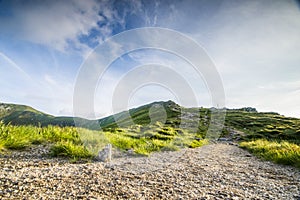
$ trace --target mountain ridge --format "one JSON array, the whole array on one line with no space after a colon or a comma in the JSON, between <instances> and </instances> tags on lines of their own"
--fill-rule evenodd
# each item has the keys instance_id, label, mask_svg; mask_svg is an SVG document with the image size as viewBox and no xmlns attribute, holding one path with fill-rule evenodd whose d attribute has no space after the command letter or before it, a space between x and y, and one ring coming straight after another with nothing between
<instances>
[{"instance_id":1,"label":"mountain ridge","mask_svg":"<svg viewBox=\"0 0 300 200\"><path fill-rule=\"evenodd\" d=\"M111 127L116 127L115 119L121 119L127 112L135 119L134 122L139 122L143 124L149 123L150 119L148 116L148 112L151 107L156 104L164 105L165 104L171 104L181 107L173 101L170 100L165 102L163 101L157 101L134 108L124 111L102 118L94 120L85 119L85 118L66 116L55 116L45 113L26 105L7 103L0 103L0 121L2 121L6 124L19 125L47 126L49 125L68 126L80 126L93 129L97 129L95 124L98 123L101 128ZM140 121L138 120L144 118ZM128 121L128 119L124 119Z\"/></svg>"},{"instance_id":2,"label":"mountain ridge","mask_svg":"<svg viewBox=\"0 0 300 200\"><path fill-rule=\"evenodd\" d=\"M54 125L63 127L68 126L73 126L81 127L93 130L97 130L116 129L120 127L129 128L133 125L147 126L160 120L165 127L179 128L183 111L187 121L195 124L187 127L187 131L195 132L200 135L205 135L211 120L211 113L214 108L186 108L181 106L170 100L168 101L157 101L124 111L100 119L92 120L76 117L56 117L37 110L29 106L24 105L0 103L0 119L4 124L42 126ZM300 119L288 117L272 112L258 112L255 108L248 107L237 109L226 109L226 115L222 131L221 136L233 137L233 133L242 132L246 134L246 139L267 137L271 139L280 138L278 139L300 140ZM155 109L157 108L165 108L163 109Z\"/></svg>"}]
</instances>

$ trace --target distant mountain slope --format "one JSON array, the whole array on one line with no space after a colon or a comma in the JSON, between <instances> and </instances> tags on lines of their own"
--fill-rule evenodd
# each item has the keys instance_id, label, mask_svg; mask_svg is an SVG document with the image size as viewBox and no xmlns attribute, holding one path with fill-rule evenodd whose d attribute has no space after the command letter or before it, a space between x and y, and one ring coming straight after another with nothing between
<instances>
[{"instance_id":1,"label":"distant mountain slope","mask_svg":"<svg viewBox=\"0 0 300 200\"><path fill-rule=\"evenodd\" d=\"M31 107L25 105L9 104L4 103L0 103L0 117L2 118L11 114L15 112L19 112L28 111L35 113L43 113L41 112L36 110Z\"/></svg>"},{"instance_id":2,"label":"distant mountain slope","mask_svg":"<svg viewBox=\"0 0 300 200\"><path fill-rule=\"evenodd\" d=\"M166 124L173 125L178 125L180 122L180 111L181 107L177 104L172 101L166 101L168 102L161 101L159 102L155 102L148 104L135 108L129 110L129 113L131 118L127 118L126 112L121 112L98 120L101 127L102 128L114 128L119 126L117 125L122 125L126 127L126 125L130 126L130 120L132 120L134 124L145 125L149 124L151 121L149 114L150 109L152 109L151 112L155 119L156 115L157 114L162 114L160 113L154 113L157 112L161 112L161 109L155 109L155 107L160 106L165 109L165 115L166 120ZM117 119L118 123L117 124L115 119Z\"/></svg>"},{"instance_id":3,"label":"distant mountain slope","mask_svg":"<svg viewBox=\"0 0 300 200\"><path fill-rule=\"evenodd\" d=\"M226 109L226 115L224 125L224 129L222 130L221 137L239 138L248 139L258 138L279 139L292 140L300 144L300 119L288 117L272 112L257 112L256 108L246 107L245 108L235 109ZM166 121L165 126L169 126L174 128L183 127L181 123L184 117L186 124L190 121L192 125L187 126L186 131L196 131L195 134L205 136L207 130L211 119L211 113L214 108L209 109L207 108L185 108L171 101L165 102L161 101L159 102L155 102L131 109L129 111L132 121L136 124L143 125L147 125L151 122L149 114L150 109L157 105L164 107L166 114ZM110 116L99 120L99 123L103 129L110 128L117 128L120 124L124 127L127 123L130 127L129 119L125 117L125 112L121 112L114 116ZM118 123L115 122L115 118L118 119ZM199 127L191 127L196 124ZM192 123L196 121L199 123Z\"/></svg>"},{"instance_id":4,"label":"distant mountain slope","mask_svg":"<svg viewBox=\"0 0 300 200\"><path fill-rule=\"evenodd\" d=\"M204 108L185 108L171 101L158 101L135 108L129 110L130 118L127 116L125 111L97 120L90 120L79 118L75 118L77 126L95 130L106 129L114 129L120 126L128 129L133 125L129 122L143 126L146 126L157 121L165 122L165 127L182 128L186 131L195 132L196 135L204 136L210 123L211 113L212 109ZM241 138L248 139L257 138L280 139L293 140L300 144L300 119L287 117L271 112L268 113L258 112L253 108L244 108L240 109L227 109L226 112L225 126L222 132L222 137ZM45 126L49 125L68 126L75 126L74 117L56 117L36 110L28 106L22 105L0 103L0 121L14 125L24 125ZM191 123L185 128L181 123L183 118L186 123ZM196 125L198 127L191 127ZM118 123L114 120L117 119Z\"/></svg>"},{"instance_id":5,"label":"distant mountain slope","mask_svg":"<svg viewBox=\"0 0 300 200\"><path fill-rule=\"evenodd\" d=\"M23 125L44 126L52 125L65 126L75 126L75 125L73 117L56 117L39 111L29 106L24 105L10 104L0 103L0 121L2 121L6 124L11 123L9 124L16 125ZM83 126L87 126L90 122L89 120L77 118L81 120L81 125Z\"/></svg>"},{"instance_id":6,"label":"distant mountain slope","mask_svg":"<svg viewBox=\"0 0 300 200\"><path fill-rule=\"evenodd\" d=\"M1 103L0 106L0 119L5 123L10 123L14 125L18 125L22 124L27 125L27 124L36 125L40 124L45 121L49 121L50 119L54 118L53 116L46 114L36 110L31 107L23 105L11 104L7 104Z\"/></svg>"}]
</instances>

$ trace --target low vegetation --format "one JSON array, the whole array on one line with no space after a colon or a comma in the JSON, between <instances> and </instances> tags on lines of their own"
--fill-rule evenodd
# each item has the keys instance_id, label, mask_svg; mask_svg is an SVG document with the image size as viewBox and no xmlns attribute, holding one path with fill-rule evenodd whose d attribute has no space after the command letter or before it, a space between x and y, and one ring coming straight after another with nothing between
<instances>
[{"instance_id":1,"label":"low vegetation","mask_svg":"<svg viewBox=\"0 0 300 200\"><path fill-rule=\"evenodd\" d=\"M0 124L0 149L24 149L32 145L41 144L49 144L52 146L51 151L51 156L64 156L74 159L89 159L95 156L106 144L111 143L114 147L125 151L130 149L138 154L147 155L155 151L173 151L182 148L195 148L207 144L208 140L205 139L211 120L212 109L204 108L184 108L171 101L165 102L155 102L136 108L128 110L132 119L127 118L124 112L98 120L89 120L76 118L76 125L83 128L76 128L73 118L69 117L54 117L40 112L30 107L11 104L0 104L0 121L3 120ZM221 136L231 138L242 141L241 146L261 157L279 163L292 165L296 166L299 162L300 128L300 119L285 117L276 113L270 112L269 113L257 112L256 109L250 107L239 109L226 109L226 115L224 127ZM166 117L164 124L159 121L162 116ZM214 133L215 128L211 126L209 130ZM224 124L213 124L218 128ZM163 108L164 112L158 109ZM119 119L118 123L114 120ZM121 128L118 126L122 124Z\"/></svg>"},{"instance_id":2,"label":"low vegetation","mask_svg":"<svg viewBox=\"0 0 300 200\"><path fill-rule=\"evenodd\" d=\"M300 168L300 146L294 143L287 141L271 141L264 139L257 139L259 140L241 142L240 145L243 148L245 148L254 154L261 158L275 162L281 164L296 166L296 167Z\"/></svg>"},{"instance_id":3,"label":"low vegetation","mask_svg":"<svg viewBox=\"0 0 300 200\"><path fill-rule=\"evenodd\" d=\"M104 131L94 131L81 128L50 126L46 127L6 125L0 122L0 148L4 149L19 150L24 149L32 145L45 144L51 145L51 150L50 155L55 156L63 156L68 157L74 160L83 159L89 159L95 156L107 143L111 143L116 148L123 150L127 150L132 149L135 153L143 155L148 155L152 152L157 151L164 151L177 150L183 147L189 147L193 148L201 146L208 142L199 138L195 139L193 134L184 131L177 128L167 127L158 122L156 124L147 126L135 125L128 128L114 128Z\"/></svg>"},{"instance_id":4,"label":"low vegetation","mask_svg":"<svg viewBox=\"0 0 300 200\"><path fill-rule=\"evenodd\" d=\"M285 117L276 113L268 113L250 112L239 110L227 110L226 116L225 125L241 131L247 135L242 139L250 141L254 139L264 139L273 140L275 139L292 141L295 142L300 141L300 119Z\"/></svg>"},{"instance_id":5,"label":"low vegetation","mask_svg":"<svg viewBox=\"0 0 300 200\"><path fill-rule=\"evenodd\" d=\"M182 130L182 129L165 126L159 122L154 123L156 124L146 126L136 125L126 128L116 128L104 131L106 137L114 146L123 149L130 149L134 150L138 154L148 155L152 152L157 151L171 151L178 150L181 148L189 147L192 148L199 147L207 143L207 140L202 139L198 138L196 139L194 134Z\"/></svg>"},{"instance_id":6,"label":"low vegetation","mask_svg":"<svg viewBox=\"0 0 300 200\"><path fill-rule=\"evenodd\" d=\"M52 144L51 155L56 156L66 156L76 160L80 158L91 158L92 154L87 150L80 138L77 129L73 127L62 127L64 128L53 126L44 127L26 126L20 126L6 125L0 122L0 148L5 149L17 150L21 150L26 148L32 145L45 144Z\"/></svg>"},{"instance_id":7,"label":"low vegetation","mask_svg":"<svg viewBox=\"0 0 300 200\"><path fill-rule=\"evenodd\" d=\"M242 131L244 135L240 144L241 147L246 149L250 152L259 157L276 163L300 167L300 119L285 117L274 112L264 113L260 113L255 110L236 110L228 110L225 123L226 127L230 127L236 130Z\"/></svg>"}]
</instances>

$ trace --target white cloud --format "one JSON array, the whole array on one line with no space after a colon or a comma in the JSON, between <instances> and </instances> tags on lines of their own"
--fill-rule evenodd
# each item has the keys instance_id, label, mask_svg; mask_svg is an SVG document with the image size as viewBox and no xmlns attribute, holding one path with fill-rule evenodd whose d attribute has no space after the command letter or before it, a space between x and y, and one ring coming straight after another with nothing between
<instances>
[{"instance_id":1,"label":"white cloud","mask_svg":"<svg viewBox=\"0 0 300 200\"><path fill-rule=\"evenodd\" d=\"M300 13L295 1L225 1L214 15L209 21L206 30L201 26L189 34L205 47L215 63L222 77L226 94L226 104L230 107L253 106L265 111L276 111L291 116L300 116L299 97L299 90L300 69L298 64L300 61Z\"/></svg>"},{"instance_id":2,"label":"white cloud","mask_svg":"<svg viewBox=\"0 0 300 200\"><path fill-rule=\"evenodd\" d=\"M110 28L106 26L99 28L97 23L106 20L109 22L115 20L115 12L108 7L108 1L85 0L85 1L75 0L69 1L43 1L41 4L34 1L16 5L12 7L12 12L13 14L11 18L0 18L0 23L2 27L2 32L6 32L19 38L35 43L45 45L60 51L65 52L68 50L71 51L75 49L85 53L91 50L86 44L79 41L78 37L84 35L88 35L92 28L99 29L102 33L104 37L111 34ZM102 16L98 15L101 11Z\"/></svg>"},{"instance_id":3,"label":"white cloud","mask_svg":"<svg viewBox=\"0 0 300 200\"><path fill-rule=\"evenodd\" d=\"M26 90L26 92L22 98L29 103L34 105L38 105L37 108L48 113L56 115L71 115L72 106L73 86L71 81L65 79L59 75L54 76L47 74L43 77L39 78L35 78L36 82L35 86ZM65 113L62 111L66 111Z\"/></svg>"},{"instance_id":4,"label":"white cloud","mask_svg":"<svg viewBox=\"0 0 300 200\"><path fill-rule=\"evenodd\" d=\"M183 60L171 54L153 50L142 50L129 53L128 56L135 61L135 65L132 63L121 71L116 68L123 63L122 59L118 60L119 64L115 64L111 65L99 81L97 89L95 92L95 111L98 118L104 115L112 114L118 111L127 110L123 108L114 108L112 102L120 100L119 104L128 103L128 108L135 107L152 101L161 100L167 100L172 99L184 106L197 106L204 105L208 107L212 106L210 94L205 84L205 80L194 70L192 66ZM192 105L186 103L194 100L187 100L194 97L196 97L196 102ZM186 86L192 90L193 95L190 95L189 90L186 90ZM144 65L150 65L149 68L143 68ZM137 83L141 87L135 88L135 87ZM148 83L147 85L143 85L144 81ZM130 98L126 95L130 93ZM113 96L117 94L120 96ZM152 68L156 70L151 70Z\"/></svg>"},{"instance_id":5,"label":"white cloud","mask_svg":"<svg viewBox=\"0 0 300 200\"><path fill-rule=\"evenodd\" d=\"M293 1L278 1L275 3L267 2L249 1L242 3L225 3L212 22L215 24L214 29L212 32L211 40L207 43L207 47L217 62L220 63L219 67L223 72L235 69L242 70L247 68L253 72L258 71L263 67L270 69L277 67L278 62L282 63L286 65L289 60L294 61L299 58L300 53L296 50L300 48L300 20L300 13L298 8Z\"/></svg>"},{"instance_id":6,"label":"white cloud","mask_svg":"<svg viewBox=\"0 0 300 200\"><path fill-rule=\"evenodd\" d=\"M170 28L188 34L205 48L214 61L220 73L223 80L228 107L254 106L262 110L274 110L287 115L300 116L299 98L300 62L300 15L299 8L294 1L204 1L175 1L171 3L156 2L152 10L143 1L128 1L128 7L122 8L121 17L111 1L99 1L89 0L85 1L73 0L70 1L47 1L43 3L37 3L27 2L21 5L13 7L11 18L0 18L1 33L7 33L14 37L50 47L63 52L75 50L85 57L91 50L86 44L79 41L79 36L89 34L92 29L97 29L102 34L91 38L92 42L103 41L113 33L112 25L117 22L122 28L135 27L134 19L139 26L157 26ZM56 103L56 110L68 110L72 100L72 84L63 77L56 77L50 70L36 79L42 89L30 90L20 93L31 95L38 92L41 98L53 99L53 110ZM155 55L144 54L131 54L132 58L139 59L141 64L149 63L154 60L159 60L163 65L172 66L193 84L197 83L198 79L179 61L170 57L163 58ZM119 75L126 71L122 66L104 78L105 89L98 94L109 98L113 87L118 81ZM117 43L112 43L108 51L103 53L102 60L97 59L95 63L100 64L113 56L118 56L123 48ZM19 69L17 64L0 54L0 58L14 68ZM101 100L99 107L108 107L111 102ZM175 44L164 41L163 45L170 47ZM110 113L105 109L98 109L99 113ZM187 49L192 56L195 49ZM106 22L99 28L97 22ZM139 98L146 92L139 91ZM205 95L204 102L211 100ZM10 83L12 88L16 88L15 83ZM132 17L127 25L128 15ZM40 101L41 106L48 100ZM197 88L199 94L204 91ZM136 37L135 41L144 39ZM3 84L10 85L2 80ZM202 95L199 102L203 101ZM18 73L22 75L20 68Z\"/></svg>"}]
</instances>

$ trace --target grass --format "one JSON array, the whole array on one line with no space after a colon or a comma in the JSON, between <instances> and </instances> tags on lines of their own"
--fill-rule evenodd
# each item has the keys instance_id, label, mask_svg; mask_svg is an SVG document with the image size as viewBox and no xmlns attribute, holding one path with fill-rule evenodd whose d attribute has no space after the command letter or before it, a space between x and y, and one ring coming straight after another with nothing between
<instances>
[{"instance_id":1,"label":"grass","mask_svg":"<svg viewBox=\"0 0 300 200\"><path fill-rule=\"evenodd\" d=\"M300 119L285 117L276 113L268 113L248 112L240 110L228 110L227 115L225 121L225 126L244 132L245 136L241 136L243 142L240 143L240 146L248 150L255 155L261 158L272 161L276 163L295 166L300 168Z\"/></svg>"},{"instance_id":2,"label":"grass","mask_svg":"<svg viewBox=\"0 0 300 200\"><path fill-rule=\"evenodd\" d=\"M190 145L191 148L195 148L200 147L204 145L208 144L208 140L206 139L202 140L198 141L200 140L193 140Z\"/></svg>"},{"instance_id":3,"label":"grass","mask_svg":"<svg viewBox=\"0 0 300 200\"><path fill-rule=\"evenodd\" d=\"M294 143L287 141L272 141L264 139L257 139L259 140L240 142L240 146L248 150L252 153L261 158L272 161L276 163L287 165L291 165L300 168L300 146Z\"/></svg>"},{"instance_id":4,"label":"grass","mask_svg":"<svg viewBox=\"0 0 300 200\"><path fill-rule=\"evenodd\" d=\"M73 159L90 158L92 155L92 153L88 151L81 140L79 135L77 129L73 127L64 127L64 128L53 126L44 127L26 126L20 126L6 125L0 122L0 149L22 150L32 145L52 143L51 154L53 156L65 156Z\"/></svg>"},{"instance_id":5,"label":"grass","mask_svg":"<svg viewBox=\"0 0 300 200\"><path fill-rule=\"evenodd\" d=\"M93 155L92 153L88 151L86 147L82 145L77 145L70 141L63 141L56 143L51 149L51 155L56 157L59 156L63 156L68 157L75 161L79 159L88 159L93 157Z\"/></svg>"},{"instance_id":6,"label":"grass","mask_svg":"<svg viewBox=\"0 0 300 200\"><path fill-rule=\"evenodd\" d=\"M189 133L178 128L167 127L162 124L158 122L153 125L144 126L136 125L132 127L120 129L121 128L114 129L104 132L106 137L113 146L124 150L133 149L136 153L144 155L148 155L153 152L158 151L173 151L188 147L198 147L206 144L201 142L196 144L195 145L194 134Z\"/></svg>"},{"instance_id":7,"label":"grass","mask_svg":"<svg viewBox=\"0 0 300 200\"><path fill-rule=\"evenodd\" d=\"M82 128L50 126L45 127L27 126L23 125L19 126L9 125L0 122L0 150L2 149L21 150L33 145L44 144L52 144L50 155L67 157L73 160L90 159L97 155L97 154L106 144L111 143L116 148L123 150L133 149L135 153L143 155L148 155L156 151L173 151L188 147L193 148L201 146L205 144L205 140L199 142L194 139L195 135L178 128L168 127L158 122L154 124L146 126L137 125L127 128L114 128L104 131L100 131L90 130Z\"/></svg>"},{"instance_id":8,"label":"grass","mask_svg":"<svg viewBox=\"0 0 300 200\"><path fill-rule=\"evenodd\" d=\"M110 143L104 133L105 132L94 131L81 128L79 129L77 129L80 138L83 144L90 153L95 156L99 151L100 150L104 148L108 143Z\"/></svg>"},{"instance_id":9,"label":"grass","mask_svg":"<svg viewBox=\"0 0 300 200\"><path fill-rule=\"evenodd\" d=\"M209 134L207 134L208 128L211 121L211 110L206 108L183 108L173 102L169 101L167 102L157 102L149 104L129 110L132 119L136 125L129 125L119 128L112 116L99 120L102 130L98 130L94 126L94 122L89 122L83 119L79 120L82 127L87 127L94 130L64 126L75 126L73 118L55 118L37 111L29 107L9 104L11 111L0 110L0 118L6 123L11 123L6 125L0 122L0 149L13 149L20 150L25 149L31 145L51 143L52 147L51 151L51 155L56 156L64 156L74 159L89 158L95 156L106 144L110 143L115 147L123 150L132 149L139 154L148 155L155 151L173 151L182 148L194 148L199 147L208 143L205 135L214 136L214 127L210 125ZM300 128L300 119L285 117L276 113L261 113L252 108L244 108L242 109L228 109L226 113L225 125L225 129L223 129L222 136L230 136L232 130L237 130L241 133L234 136L244 141L241 146L261 157L279 163L292 165L296 166L299 162ZM164 107L167 117L165 125L159 122L152 124L149 114L149 112L154 104L159 104ZM181 123L181 112L190 114L187 120L190 124L182 128ZM127 119L121 118L125 113L121 113L116 116L123 120L124 124L129 124ZM49 124L53 124L58 126L46 126ZM218 128L218 124L213 125ZM19 124L19 126L13 124Z\"/></svg>"},{"instance_id":10,"label":"grass","mask_svg":"<svg viewBox=\"0 0 300 200\"><path fill-rule=\"evenodd\" d=\"M16 150L21 149L23 149L27 147L31 144L31 141L29 140L36 141L36 137L30 137L31 133L31 128L29 127L24 127L22 128L13 126L9 126L3 125L1 122L0 127L0 134L1 144L2 148L12 149Z\"/></svg>"},{"instance_id":11,"label":"grass","mask_svg":"<svg viewBox=\"0 0 300 200\"><path fill-rule=\"evenodd\" d=\"M300 120L295 118L284 117L284 116L274 113L264 113L248 112L232 110L228 110L226 114L225 125L241 131L247 134L243 139L251 141L252 139L264 138L271 140L277 139L282 140L289 140L300 141Z\"/></svg>"},{"instance_id":12,"label":"grass","mask_svg":"<svg viewBox=\"0 0 300 200\"><path fill-rule=\"evenodd\" d=\"M182 148L196 148L209 143L205 138L211 118L211 110L204 108L183 108L171 102L160 103L164 106L167 116L167 120L165 124L158 122L150 125L149 110L153 104L146 105L129 111L132 118L136 125L118 128L112 116L99 120L102 130L90 130L82 128L71 127L45 126L41 123L39 126L25 125L15 126L10 124L6 125L0 122L0 149L11 149L22 150L32 145L49 143L52 145L51 152L51 156L64 156L74 160L79 159L89 159L96 155L106 144L110 143L116 148L123 150L133 149L137 154L148 155L156 151L173 151ZM222 135L230 135L230 129L238 130L244 133L240 137L245 141L241 143L241 147L245 148L262 158L283 164L291 165L299 167L300 123L300 119L284 117L276 113L259 113L254 110L253 109L227 110L225 122L226 129L223 130ZM199 125L195 124L181 128L180 124L181 122L180 115L182 111L190 113L189 122L199 121ZM27 118L36 116L28 112L33 110L25 110L20 108L21 116L20 120L25 120L24 122L29 123ZM60 123L65 122L70 118L58 118L55 124L65 126L72 123ZM40 113L34 112L38 118L35 119L41 120ZM199 113L200 118L196 117Z\"/></svg>"}]
</instances>

